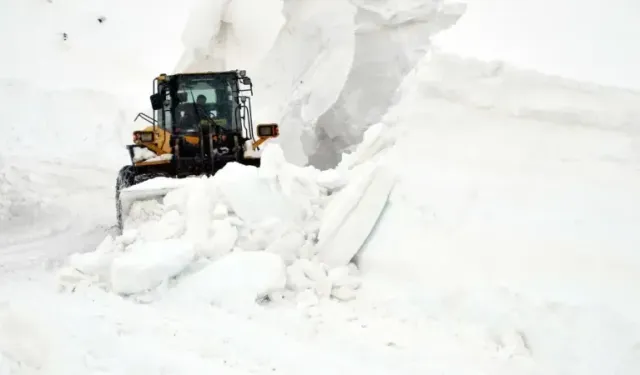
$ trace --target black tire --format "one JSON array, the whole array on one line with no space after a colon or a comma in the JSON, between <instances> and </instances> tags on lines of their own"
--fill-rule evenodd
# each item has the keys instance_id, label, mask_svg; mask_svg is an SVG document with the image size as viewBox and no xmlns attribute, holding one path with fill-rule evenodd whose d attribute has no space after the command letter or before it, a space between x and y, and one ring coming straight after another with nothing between
<instances>
[{"instance_id":1,"label":"black tire","mask_svg":"<svg viewBox=\"0 0 640 375\"><path fill-rule=\"evenodd\" d=\"M116 184L115 190L116 208L116 212L118 227L118 229L121 233L123 229L122 210L120 199L120 191L125 188L129 187L135 184L136 176L135 170L133 166L129 165L121 168L118 174Z\"/></svg>"}]
</instances>

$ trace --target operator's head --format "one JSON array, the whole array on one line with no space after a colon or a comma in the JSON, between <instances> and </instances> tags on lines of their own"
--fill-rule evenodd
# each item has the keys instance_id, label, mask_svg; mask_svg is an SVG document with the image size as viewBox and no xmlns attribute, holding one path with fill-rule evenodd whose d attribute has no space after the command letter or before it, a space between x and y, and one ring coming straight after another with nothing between
<instances>
[{"instance_id":1,"label":"operator's head","mask_svg":"<svg viewBox=\"0 0 640 375\"><path fill-rule=\"evenodd\" d=\"M207 100L205 96L201 94L200 96L199 94L196 100L196 103L199 105L203 105L205 104Z\"/></svg>"}]
</instances>

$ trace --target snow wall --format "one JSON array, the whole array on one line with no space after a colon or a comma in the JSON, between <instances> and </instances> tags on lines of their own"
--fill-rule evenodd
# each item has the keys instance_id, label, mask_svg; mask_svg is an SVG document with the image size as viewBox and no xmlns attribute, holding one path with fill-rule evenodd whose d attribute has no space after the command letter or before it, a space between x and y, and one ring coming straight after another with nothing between
<instances>
[{"instance_id":1,"label":"snow wall","mask_svg":"<svg viewBox=\"0 0 640 375\"><path fill-rule=\"evenodd\" d=\"M0 61L0 77L12 80L0 84L0 96L13 99L15 106L3 106L1 115L11 120L5 126L36 134L45 130L68 134L71 127L88 129L103 123L111 127L108 147L119 147L134 128L143 124L131 122L138 111L149 112L148 98L153 78L158 74L197 70L246 69L255 82L254 117L255 122L279 122L282 126L280 143L288 160L300 165L311 161L319 166L335 166L343 149L360 141L365 127L377 122L391 104L395 91L404 77L428 50L430 36L454 24L464 11L464 6L447 1L295 0L190 0L179 3L163 0L142 0L133 4L123 0L86 2L74 0L62 2L22 2L5 6L0 19L0 33L19 37L4 38L3 51L14 58ZM49 92L46 96L70 103L74 110L59 103L49 110L58 113L44 121L34 121L32 97L41 96L26 91L30 86ZM105 131L97 132L90 129L83 139L86 149L104 143ZM20 136L3 137L3 151L9 153L21 148L11 143ZM98 105L110 118L76 118L92 112ZM68 151L53 147L48 152L49 158ZM28 141L37 143L39 135Z\"/></svg>"},{"instance_id":2,"label":"snow wall","mask_svg":"<svg viewBox=\"0 0 640 375\"><path fill-rule=\"evenodd\" d=\"M378 122L392 104L397 89L404 78L424 56L430 46L430 36L453 25L463 13L465 7L458 3L439 1L404 1L338 0L329 2L320 0L269 0L258 3L250 0L202 1L193 10L183 36L185 50L176 71L232 69L247 69L255 84L254 115L255 122L278 122L282 127L280 143L288 160L297 164L311 163L319 167L332 167L336 165L342 151L360 141L365 128Z\"/></svg>"},{"instance_id":3,"label":"snow wall","mask_svg":"<svg viewBox=\"0 0 640 375\"><path fill-rule=\"evenodd\" d=\"M358 142L367 126L374 124L390 105L394 92L405 75L428 49L430 35L453 24L462 13L463 7L439 1L420 2L360 1L194 0L178 3L166 0L116 1L29 1L7 4L0 16L0 31L4 36L3 53L13 58L0 60L0 115L3 119L0 157L4 159L0 173L24 180L29 173L23 169L7 170L8 166L27 160L57 161L63 164L94 165L114 171L129 160L123 146L130 140L131 131L146 124L141 120L132 122L138 112L150 113L148 98L156 74L203 69L246 69L255 81L254 118L256 122L279 122L283 128L279 142L288 160L297 164L335 165L343 148ZM9 216L9 202L2 205L3 218ZM1 183L4 190L14 189L7 181Z\"/></svg>"},{"instance_id":4,"label":"snow wall","mask_svg":"<svg viewBox=\"0 0 640 375\"><path fill-rule=\"evenodd\" d=\"M149 95L155 75L172 67L176 63L182 47L180 37L189 10L184 4L161 0L124 1L36 1L4 2L0 16L0 33L4 36L3 55L12 57L0 60L0 94L3 137L0 141L1 155L32 159L61 159L81 164L96 164L114 169L129 160L124 146L131 138L131 131L143 125L142 121L132 122L138 112L149 112ZM155 26L170 13L172 22L164 22L162 27ZM162 47L158 48L158 40L162 40Z\"/></svg>"},{"instance_id":5,"label":"snow wall","mask_svg":"<svg viewBox=\"0 0 640 375\"><path fill-rule=\"evenodd\" d=\"M640 52L635 46L635 41L640 40L640 29L636 21L640 15L640 3L624 0L587 0L578 5L572 0L540 0L535 2L506 0L479 0L470 2L463 19L452 28L440 34L433 39L434 44L440 46L449 53L486 60L499 60L545 73L601 84L640 90L640 76L636 70L640 62Z\"/></svg>"}]
</instances>

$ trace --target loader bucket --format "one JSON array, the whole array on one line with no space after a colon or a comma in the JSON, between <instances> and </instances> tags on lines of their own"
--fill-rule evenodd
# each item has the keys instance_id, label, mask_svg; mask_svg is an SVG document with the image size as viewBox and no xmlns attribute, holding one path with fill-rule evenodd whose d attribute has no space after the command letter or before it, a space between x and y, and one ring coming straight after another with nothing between
<instances>
[{"instance_id":1,"label":"loader bucket","mask_svg":"<svg viewBox=\"0 0 640 375\"><path fill-rule=\"evenodd\" d=\"M189 182L189 179L183 179L160 177L158 177L132 186L127 187L120 190L118 199L120 208L121 219L121 223L124 223L128 215L133 204L137 201L152 200L152 199L161 200L165 195L174 190L183 186Z\"/></svg>"}]
</instances>

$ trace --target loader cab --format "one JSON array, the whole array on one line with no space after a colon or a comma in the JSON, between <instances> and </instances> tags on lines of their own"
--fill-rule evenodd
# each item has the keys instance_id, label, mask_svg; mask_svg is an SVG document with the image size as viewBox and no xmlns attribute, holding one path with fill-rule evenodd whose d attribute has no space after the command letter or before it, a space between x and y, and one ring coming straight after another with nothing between
<instances>
[{"instance_id":1,"label":"loader cab","mask_svg":"<svg viewBox=\"0 0 640 375\"><path fill-rule=\"evenodd\" d=\"M251 116L250 98L242 93L252 91L252 83L244 71L231 71L227 72L190 73L171 75L160 75L154 81L154 91L150 98L153 110L153 123L171 134L183 134L198 133L199 125L204 121L214 124L215 132L240 135L244 138L253 138L253 128Z\"/></svg>"}]
</instances>

